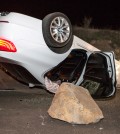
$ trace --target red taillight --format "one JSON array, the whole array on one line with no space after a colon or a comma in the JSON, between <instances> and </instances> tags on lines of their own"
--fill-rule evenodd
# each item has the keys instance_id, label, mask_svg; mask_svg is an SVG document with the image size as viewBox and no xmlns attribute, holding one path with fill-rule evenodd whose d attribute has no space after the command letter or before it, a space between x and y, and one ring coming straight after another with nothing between
<instances>
[{"instance_id":1,"label":"red taillight","mask_svg":"<svg viewBox=\"0 0 120 134\"><path fill-rule=\"evenodd\" d=\"M15 46L11 41L5 39L1 39L0 37L0 51L14 52L18 51L17 50Z\"/></svg>"}]
</instances>

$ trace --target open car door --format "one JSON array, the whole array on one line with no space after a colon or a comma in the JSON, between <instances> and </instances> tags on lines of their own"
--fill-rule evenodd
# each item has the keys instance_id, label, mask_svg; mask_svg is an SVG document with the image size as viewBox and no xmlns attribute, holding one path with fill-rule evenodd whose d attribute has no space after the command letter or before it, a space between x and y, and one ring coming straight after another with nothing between
<instances>
[{"instance_id":1,"label":"open car door","mask_svg":"<svg viewBox=\"0 0 120 134\"><path fill-rule=\"evenodd\" d=\"M116 76L115 65L114 60L115 60L113 52L101 52L99 51L95 52L91 52L81 49L75 49L71 51L71 52L65 60L60 63L60 64L53 68L45 74L45 77L47 77L52 81L56 81L60 80L62 82L70 82L80 86L82 86L89 90L89 91L93 98L104 98L114 96L116 89Z\"/></svg>"},{"instance_id":2,"label":"open car door","mask_svg":"<svg viewBox=\"0 0 120 134\"><path fill-rule=\"evenodd\" d=\"M114 53L112 52L95 52L91 54L90 55L87 62L85 71L83 77L83 81L79 84L89 90L90 94L94 97L92 98L102 98L109 97L114 95L116 90L116 75L114 59Z\"/></svg>"}]
</instances>

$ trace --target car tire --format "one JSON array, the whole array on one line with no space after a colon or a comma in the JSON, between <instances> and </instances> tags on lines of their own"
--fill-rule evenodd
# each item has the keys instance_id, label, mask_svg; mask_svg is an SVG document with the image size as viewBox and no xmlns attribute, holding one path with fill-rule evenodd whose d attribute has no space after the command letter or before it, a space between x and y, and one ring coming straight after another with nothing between
<instances>
[{"instance_id":1,"label":"car tire","mask_svg":"<svg viewBox=\"0 0 120 134\"><path fill-rule=\"evenodd\" d=\"M60 53L58 54L64 53L68 51L72 45L73 39L72 26L70 21L68 17L64 14L59 12L54 12L56 13L47 14L49 15L45 16L42 22L42 26L43 36L46 43L49 48L56 53Z\"/></svg>"}]
</instances>

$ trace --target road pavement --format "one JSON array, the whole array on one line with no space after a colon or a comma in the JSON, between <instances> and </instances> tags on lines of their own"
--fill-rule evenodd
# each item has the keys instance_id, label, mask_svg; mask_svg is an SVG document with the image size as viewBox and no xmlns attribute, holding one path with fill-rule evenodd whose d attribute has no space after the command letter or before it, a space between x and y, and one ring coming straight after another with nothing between
<instances>
[{"instance_id":1,"label":"road pavement","mask_svg":"<svg viewBox=\"0 0 120 134\"><path fill-rule=\"evenodd\" d=\"M53 99L54 95L49 93L44 89L38 88L33 88L31 89L27 86L23 84L16 81L0 70L0 134L119 134L120 132L120 90L117 90L117 92L115 98L108 100L96 101L99 106L103 112L104 116L104 119L99 122L95 124L83 125L75 125L71 124L58 120L52 118L48 115L47 111L49 108Z\"/></svg>"}]
</instances>

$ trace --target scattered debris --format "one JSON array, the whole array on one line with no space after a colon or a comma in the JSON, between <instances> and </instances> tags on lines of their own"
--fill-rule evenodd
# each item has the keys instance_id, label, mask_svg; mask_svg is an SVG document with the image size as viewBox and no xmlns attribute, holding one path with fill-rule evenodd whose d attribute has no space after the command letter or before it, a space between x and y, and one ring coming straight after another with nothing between
<instances>
[{"instance_id":1,"label":"scattered debris","mask_svg":"<svg viewBox=\"0 0 120 134\"><path fill-rule=\"evenodd\" d=\"M44 127L45 123L44 124L45 117L41 115L40 116L40 117L42 120L41 126L42 124Z\"/></svg>"},{"instance_id":2,"label":"scattered debris","mask_svg":"<svg viewBox=\"0 0 120 134\"><path fill-rule=\"evenodd\" d=\"M51 105L48 111L49 115L54 118L58 119L74 124L84 124L95 123L99 121L100 119L104 118L102 112L98 106L92 98L90 94L87 89L83 88L84 87L77 86L71 83L67 83L65 82L61 84L61 85L57 91L54 97Z\"/></svg>"},{"instance_id":3,"label":"scattered debris","mask_svg":"<svg viewBox=\"0 0 120 134\"><path fill-rule=\"evenodd\" d=\"M45 78L45 84L46 88L49 92L56 93L57 89L58 91L59 86L61 83L61 81L59 80L55 82L53 82L49 79L46 77Z\"/></svg>"},{"instance_id":4,"label":"scattered debris","mask_svg":"<svg viewBox=\"0 0 120 134\"><path fill-rule=\"evenodd\" d=\"M101 128L100 126L99 130L103 130L102 126Z\"/></svg>"}]
</instances>

